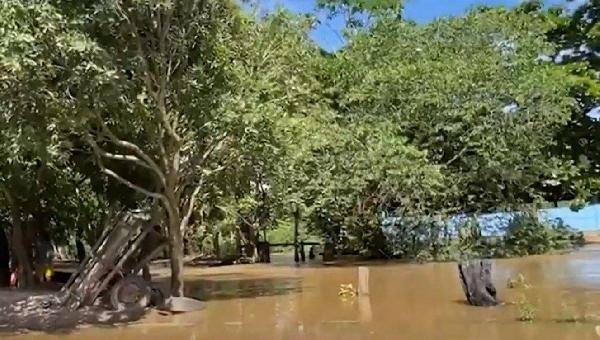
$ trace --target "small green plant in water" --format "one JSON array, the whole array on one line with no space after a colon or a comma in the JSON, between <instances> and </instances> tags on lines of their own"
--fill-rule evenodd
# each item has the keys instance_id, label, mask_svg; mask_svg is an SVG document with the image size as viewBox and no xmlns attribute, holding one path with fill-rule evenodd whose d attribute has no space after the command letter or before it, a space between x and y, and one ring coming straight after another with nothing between
<instances>
[{"instance_id":1,"label":"small green plant in water","mask_svg":"<svg viewBox=\"0 0 600 340\"><path fill-rule=\"evenodd\" d=\"M518 301L516 303L518 307L518 312L519 314L518 319L519 321L528 322L532 322L535 320L536 316L536 308L528 301L526 297L523 297Z\"/></svg>"},{"instance_id":2,"label":"small green plant in water","mask_svg":"<svg viewBox=\"0 0 600 340\"><path fill-rule=\"evenodd\" d=\"M531 288L531 286L526 280L523 274L519 273L517 277L515 278L509 279L507 282L507 288L512 289L527 289Z\"/></svg>"},{"instance_id":3,"label":"small green plant in water","mask_svg":"<svg viewBox=\"0 0 600 340\"><path fill-rule=\"evenodd\" d=\"M561 304L562 318L558 320L559 322L570 323L576 323L580 321L580 318L576 315L575 310L571 307L566 302L562 302Z\"/></svg>"},{"instance_id":4,"label":"small green plant in water","mask_svg":"<svg viewBox=\"0 0 600 340\"><path fill-rule=\"evenodd\" d=\"M354 297L358 295L358 291L354 288L352 284L341 284L339 290L338 295L344 299Z\"/></svg>"}]
</instances>

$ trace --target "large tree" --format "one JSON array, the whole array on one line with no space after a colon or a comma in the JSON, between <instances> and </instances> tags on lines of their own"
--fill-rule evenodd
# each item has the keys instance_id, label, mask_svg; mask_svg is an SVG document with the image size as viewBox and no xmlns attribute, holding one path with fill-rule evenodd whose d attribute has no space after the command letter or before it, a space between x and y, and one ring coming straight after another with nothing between
<instances>
[{"instance_id":1,"label":"large tree","mask_svg":"<svg viewBox=\"0 0 600 340\"><path fill-rule=\"evenodd\" d=\"M85 38L82 33L72 30L71 24L52 6L46 3L29 3L21 1L5 1L0 6L0 29L4 33L0 42L0 126L0 204L9 218L12 250L12 255L19 266L20 284L26 286L33 284L33 249L36 239L42 235L52 238L57 245L65 245L79 223L90 223L101 214L101 208L85 177L75 168L71 158L72 145L60 123L64 112L72 113L74 108L72 98L69 94L78 79L77 70L84 59L79 41Z\"/></svg>"},{"instance_id":2,"label":"large tree","mask_svg":"<svg viewBox=\"0 0 600 340\"><path fill-rule=\"evenodd\" d=\"M208 176L223 165L211 169L209 160L227 143L227 127L236 123L237 117L227 115L223 108L230 98L226 97L230 51L226 44L231 39L238 18L229 2L213 1L182 0L178 1L102 1L89 9L84 29L95 41L99 50L97 60L89 65L98 71L90 82L81 88L77 96L81 117L86 117L82 131L87 130L86 139L91 146L102 172L157 203L165 211L172 271L171 290L172 296L181 296L183 292L183 233L187 227L199 194ZM146 171L150 175L145 182L130 178L108 166L107 160L120 161Z\"/></svg>"},{"instance_id":3,"label":"large tree","mask_svg":"<svg viewBox=\"0 0 600 340\"><path fill-rule=\"evenodd\" d=\"M549 40L557 44L560 49L552 57L557 64L573 66L571 73L573 81L571 91L577 103L573 108L569 123L558 134L559 143L556 149L557 153L564 155L580 168L581 172L572 185L575 190L562 186L557 188L557 195L569 198L577 194L581 199L597 198L600 193L600 183L599 179L600 165L598 161L600 154L600 141L597 136L600 131L600 124L598 120L598 107L600 103L600 83L598 79L598 72L600 68L600 25L598 20L600 16L600 1L587 1L570 13L561 11L557 9L550 10L545 14L556 22L556 27L548 33Z\"/></svg>"},{"instance_id":4,"label":"large tree","mask_svg":"<svg viewBox=\"0 0 600 340\"><path fill-rule=\"evenodd\" d=\"M384 117L397 124L399 133L407 138L411 144L426 152L428 159L442 168L442 172L452 179L448 190L455 194L446 207L457 211L478 211L496 208L514 208L537 197L536 187L543 179L557 178L577 170L572 165L551 154L548 148L555 144L554 134L568 122L570 109L576 103L568 90L572 80L569 66L558 66L543 57L556 52L556 46L548 42L545 34L554 26L554 22L541 13L527 9L479 8L462 17L436 20L426 25L418 25L386 16L381 17L370 30L358 33L347 48L336 56L338 66L334 80L341 115L349 120L367 116Z\"/></svg>"}]
</instances>

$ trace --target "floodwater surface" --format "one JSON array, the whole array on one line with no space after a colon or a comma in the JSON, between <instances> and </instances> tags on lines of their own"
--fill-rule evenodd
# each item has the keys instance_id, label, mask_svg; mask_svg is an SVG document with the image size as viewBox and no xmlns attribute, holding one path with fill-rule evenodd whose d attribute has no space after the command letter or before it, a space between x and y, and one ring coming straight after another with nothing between
<instances>
[{"instance_id":1,"label":"floodwater surface","mask_svg":"<svg viewBox=\"0 0 600 340\"><path fill-rule=\"evenodd\" d=\"M84 328L61 334L32 333L4 338L13 339L84 339L88 340L129 339L184 339L188 340L201 339L334 339L338 340L365 339L461 339L517 340L524 339L569 340L600 339L595 327L600 325L600 246L595 245L567 255L540 256L494 261L492 274L500 297L506 304L490 308L470 307L465 302L455 263L411 264L391 263L368 263L370 295L343 299L338 294L341 284L358 284L358 269L357 265L321 266L316 263L297 267L290 263L291 257L276 257L273 265L253 265L187 269L187 295L206 300L205 309L199 312L167 316L154 312L138 323L108 328ZM528 289L507 289L507 279L516 277L521 272L532 287ZM532 322L518 321L519 315L526 309L532 310L535 318ZM510 303L527 299L526 308Z\"/></svg>"}]
</instances>

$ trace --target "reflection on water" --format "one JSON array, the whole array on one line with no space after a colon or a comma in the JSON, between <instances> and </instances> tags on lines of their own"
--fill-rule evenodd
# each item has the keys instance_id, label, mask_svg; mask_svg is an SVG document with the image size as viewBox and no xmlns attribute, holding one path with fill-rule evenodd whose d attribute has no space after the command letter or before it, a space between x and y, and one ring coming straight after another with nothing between
<instances>
[{"instance_id":1,"label":"reflection on water","mask_svg":"<svg viewBox=\"0 0 600 340\"><path fill-rule=\"evenodd\" d=\"M188 270L187 294L206 300L206 307L202 312L168 316L153 313L141 323L117 328L87 328L65 335L30 334L14 338L41 339L264 339L513 339L600 339L595 330L596 325L600 325L600 248L589 247L571 255L542 256L494 261L493 275L501 300L512 301L524 294L537 310L536 322L526 323L517 321L518 310L516 306L509 304L492 308L476 308L465 304L455 264L374 264L369 267L370 295L344 300L337 296L340 284L358 284L357 267L350 266L334 267L279 265L254 265ZM506 281L521 272L533 286L527 290L507 290Z\"/></svg>"},{"instance_id":2,"label":"reflection on water","mask_svg":"<svg viewBox=\"0 0 600 340\"><path fill-rule=\"evenodd\" d=\"M234 299L254 298L262 296L281 295L291 293L300 293L302 289L302 280L299 278L253 278L255 277L245 278L241 274L240 277L235 277L227 279L220 278L215 280L211 279L202 279L189 282L186 286L186 290L185 295L199 299L203 301L213 300Z\"/></svg>"}]
</instances>

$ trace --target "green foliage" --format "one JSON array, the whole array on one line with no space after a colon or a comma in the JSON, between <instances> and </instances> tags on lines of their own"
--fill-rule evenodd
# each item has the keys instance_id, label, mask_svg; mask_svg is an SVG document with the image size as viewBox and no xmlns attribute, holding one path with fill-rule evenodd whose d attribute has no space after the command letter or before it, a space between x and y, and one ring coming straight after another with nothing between
<instances>
[{"instance_id":1,"label":"green foliage","mask_svg":"<svg viewBox=\"0 0 600 340\"><path fill-rule=\"evenodd\" d=\"M490 9L483 11L474 11L463 18L443 19L421 27L394 19L381 19L369 32L357 35L348 49L338 55L334 64L335 81L341 114L349 119L368 116L386 117L410 143L426 153L427 159L441 168L441 172L454 183L446 192L455 196L449 209L474 211L513 206L532 200L536 193L533 189L540 179L573 170L569 164L544 151L554 144L553 134L568 121L573 100L566 85L569 75L566 69L537 60L538 55L554 51L554 46L545 41L545 34L553 25L542 16L501 9Z\"/></svg>"},{"instance_id":2,"label":"green foliage","mask_svg":"<svg viewBox=\"0 0 600 340\"><path fill-rule=\"evenodd\" d=\"M517 302L518 310L518 320L524 322L531 322L535 321L537 309L528 301L526 297L524 297L519 301Z\"/></svg>"},{"instance_id":3,"label":"green foliage","mask_svg":"<svg viewBox=\"0 0 600 340\"><path fill-rule=\"evenodd\" d=\"M561 222L552 224L542 222L534 213L525 213L523 214L516 214L510 221L506 229L506 233L504 243L504 248L508 256L521 256L541 254L554 250L561 250L568 249L581 244L581 235L575 232L570 228Z\"/></svg>"},{"instance_id":4,"label":"green foliage","mask_svg":"<svg viewBox=\"0 0 600 340\"><path fill-rule=\"evenodd\" d=\"M368 27L376 17L389 16L399 19L403 8L404 0L317 0L317 7L330 11L331 16L338 15L343 15L346 21L346 25L350 28Z\"/></svg>"},{"instance_id":5,"label":"green foliage","mask_svg":"<svg viewBox=\"0 0 600 340\"><path fill-rule=\"evenodd\" d=\"M561 64L571 66L571 93L577 100L577 105L573 107L569 123L557 135L559 142L553 153L564 155L580 168L580 174L572 179L573 183L570 188L563 188L568 194L566 199L572 199L568 195L581 199L587 199L598 196L600 192L598 177L600 170L599 157L600 147L597 136L599 132L600 126L593 118L588 116L588 112L598 106L600 91L597 72L600 68L600 60L598 52L600 47L600 40L598 34L600 7L599 1L585 1L571 15L561 15L555 11L551 11L547 14L556 24L554 29L548 32L548 39L558 45L565 53L554 54L554 59Z\"/></svg>"},{"instance_id":6,"label":"green foliage","mask_svg":"<svg viewBox=\"0 0 600 340\"><path fill-rule=\"evenodd\" d=\"M27 231L37 227L53 235L55 243L65 245L81 225L91 228L101 220L105 211L104 198L97 195L90 186L90 182L79 170L73 156L74 147L68 132L60 123L62 113L74 109L71 93L81 81L80 69L84 64L85 55L94 47L86 36L74 29L75 24L46 2L32 3L17 1L5 1L0 6L0 30L3 34L0 40L0 122L0 202L1 209L10 210L11 224Z\"/></svg>"}]
</instances>

